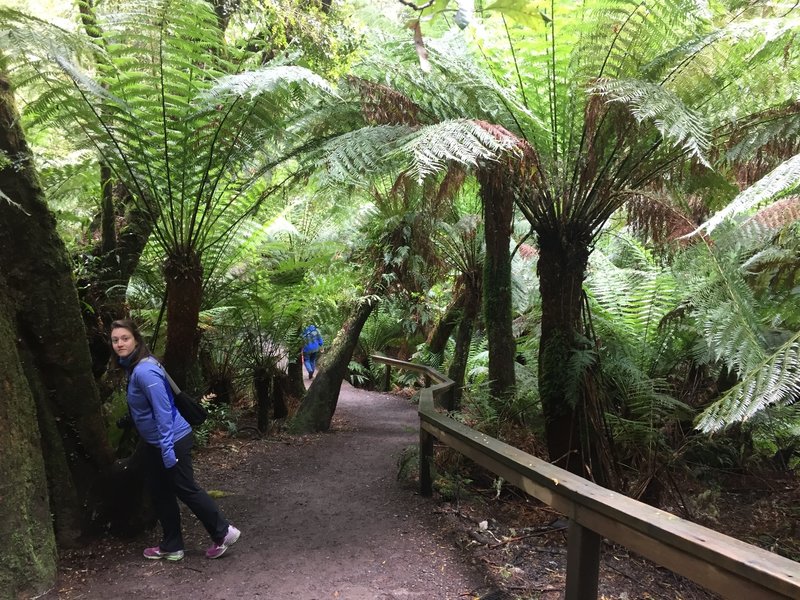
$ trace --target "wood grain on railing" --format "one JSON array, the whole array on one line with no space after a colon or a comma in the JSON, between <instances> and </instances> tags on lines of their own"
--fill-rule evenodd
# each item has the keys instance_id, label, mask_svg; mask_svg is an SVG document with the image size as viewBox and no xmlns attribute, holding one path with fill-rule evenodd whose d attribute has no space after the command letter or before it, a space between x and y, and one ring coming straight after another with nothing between
<instances>
[{"instance_id":1,"label":"wood grain on railing","mask_svg":"<svg viewBox=\"0 0 800 600\"><path fill-rule=\"evenodd\" d=\"M435 385L421 389L418 409L420 421L420 484L423 495L432 495L431 464L434 438L463 454L475 462L569 518L566 600L586 600L597 597L600 552L602 537L620 544L726 598L759 600L780 599L800 600L800 563L686 520L607 489L455 421L436 409L436 400L452 386L453 382L432 368L373 354L372 359L387 366L386 385L391 367L419 372Z\"/></svg>"}]
</instances>

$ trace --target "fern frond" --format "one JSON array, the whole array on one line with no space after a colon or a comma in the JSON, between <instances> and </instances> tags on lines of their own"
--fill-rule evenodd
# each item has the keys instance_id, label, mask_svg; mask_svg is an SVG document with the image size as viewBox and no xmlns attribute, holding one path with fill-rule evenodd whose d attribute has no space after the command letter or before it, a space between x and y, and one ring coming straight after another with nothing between
<instances>
[{"instance_id":1,"label":"fern frond","mask_svg":"<svg viewBox=\"0 0 800 600\"><path fill-rule=\"evenodd\" d=\"M452 161L470 167L476 167L482 161L495 161L501 154L513 150L519 140L511 136L499 136L473 120L456 120L439 123L424 127L410 134L408 139L397 147L396 154L412 156L412 167L420 182L428 176L444 170L448 162Z\"/></svg>"},{"instance_id":2,"label":"fern frond","mask_svg":"<svg viewBox=\"0 0 800 600\"><path fill-rule=\"evenodd\" d=\"M659 132L667 139L681 146L705 165L709 166L706 155L709 148L710 128L703 115L686 105L677 94L661 85L645 81L629 79L611 80L606 79L595 82L591 89L609 102L618 102L628 107L638 122L652 121Z\"/></svg>"},{"instance_id":3,"label":"fern frond","mask_svg":"<svg viewBox=\"0 0 800 600\"><path fill-rule=\"evenodd\" d=\"M319 155L326 166L329 176L336 181L361 184L364 174L373 172L386 162L388 151L397 146L399 141L406 138L414 130L406 126L395 126L385 125L364 128L342 135L326 143L320 148Z\"/></svg>"},{"instance_id":4,"label":"fern frond","mask_svg":"<svg viewBox=\"0 0 800 600\"><path fill-rule=\"evenodd\" d=\"M746 421L768 406L792 404L800 398L800 331L768 356L757 366L744 375L741 381L702 413L697 421L696 426L699 430L708 433L715 432L735 423Z\"/></svg>"},{"instance_id":5,"label":"fern frond","mask_svg":"<svg viewBox=\"0 0 800 600\"><path fill-rule=\"evenodd\" d=\"M273 67L268 65L257 70L223 76L217 79L214 85L205 90L198 97L212 104L222 99L230 97L248 97L253 99L264 94L274 94L282 91L280 98L275 98L275 106L290 100L297 100L296 87L300 84L321 90L332 96L337 95L331 83L315 73L303 67L287 65Z\"/></svg>"},{"instance_id":6,"label":"fern frond","mask_svg":"<svg viewBox=\"0 0 800 600\"><path fill-rule=\"evenodd\" d=\"M800 179L800 153L792 158L784 162L760 180L735 197L723 210L719 211L693 231L691 235L703 232L711 232L727 219L749 210L763 202L773 199L780 194L789 193L796 189Z\"/></svg>"}]
</instances>

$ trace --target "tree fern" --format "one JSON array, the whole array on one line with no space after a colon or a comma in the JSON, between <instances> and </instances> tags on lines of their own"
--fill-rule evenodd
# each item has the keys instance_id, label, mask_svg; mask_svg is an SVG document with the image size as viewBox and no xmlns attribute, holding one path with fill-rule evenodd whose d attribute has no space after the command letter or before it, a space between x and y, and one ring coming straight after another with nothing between
<instances>
[{"instance_id":1,"label":"tree fern","mask_svg":"<svg viewBox=\"0 0 800 600\"><path fill-rule=\"evenodd\" d=\"M793 273L796 269L796 243L793 235L781 236L779 230L753 219L739 227L727 226L716 230L719 234L714 246L698 246L708 252L705 261L698 256L694 264L714 264L717 270L717 277L709 279L709 286L694 293L692 297L699 310L696 317L702 324L711 359L719 362L738 375L738 383L710 406L698 420L698 427L705 431L714 431L751 418L760 411L796 401L797 335L800 330Z\"/></svg>"}]
</instances>

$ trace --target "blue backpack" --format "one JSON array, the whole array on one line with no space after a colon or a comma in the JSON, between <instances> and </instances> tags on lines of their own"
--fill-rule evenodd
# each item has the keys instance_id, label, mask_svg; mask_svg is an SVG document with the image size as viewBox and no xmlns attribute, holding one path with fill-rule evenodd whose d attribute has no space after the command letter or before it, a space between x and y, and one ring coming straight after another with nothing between
<instances>
[{"instance_id":1,"label":"blue backpack","mask_svg":"<svg viewBox=\"0 0 800 600\"><path fill-rule=\"evenodd\" d=\"M302 336L304 341L303 352L316 352L321 348L324 342L322 337L316 326L310 325L303 330Z\"/></svg>"}]
</instances>

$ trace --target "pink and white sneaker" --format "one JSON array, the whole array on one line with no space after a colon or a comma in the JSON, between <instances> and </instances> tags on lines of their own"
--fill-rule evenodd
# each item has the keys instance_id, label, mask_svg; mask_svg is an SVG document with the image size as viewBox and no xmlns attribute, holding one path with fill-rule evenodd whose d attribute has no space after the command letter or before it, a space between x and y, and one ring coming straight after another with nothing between
<instances>
[{"instance_id":1,"label":"pink and white sneaker","mask_svg":"<svg viewBox=\"0 0 800 600\"><path fill-rule=\"evenodd\" d=\"M228 530L222 542L218 544L216 542L206 550L206 557L210 559L216 559L223 555L230 546L237 542L241 534L241 531L229 524Z\"/></svg>"},{"instance_id":2,"label":"pink and white sneaker","mask_svg":"<svg viewBox=\"0 0 800 600\"><path fill-rule=\"evenodd\" d=\"M143 551L143 556L148 559L157 560L178 561L184 558L184 550L179 550L170 552L161 550L159 546L147 548Z\"/></svg>"}]
</instances>

